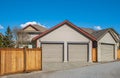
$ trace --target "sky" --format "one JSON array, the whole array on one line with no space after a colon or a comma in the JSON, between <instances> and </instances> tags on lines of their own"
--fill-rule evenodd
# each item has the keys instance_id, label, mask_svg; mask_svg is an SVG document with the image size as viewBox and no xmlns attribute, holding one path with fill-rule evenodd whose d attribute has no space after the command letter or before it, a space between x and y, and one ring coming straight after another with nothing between
<instances>
[{"instance_id":1,"label":"sky","mask_svg":"<svg viewBox=\"0 0 120 78\"><path fill-rule=\"evenodd\" d=\"M4 33L5 32L7 27L10 26L11 30L12 29L16 27L23 27L28 24L31 23L35 24L35 23L39 24L48 28L50 28L60 23L65 20L69 20L70 21L74 24L80 27L92 28L98 30L108 28L114 28L119 34L120 32L120 0L0 0L0 32Z\"/></svg>"}]
</instances>

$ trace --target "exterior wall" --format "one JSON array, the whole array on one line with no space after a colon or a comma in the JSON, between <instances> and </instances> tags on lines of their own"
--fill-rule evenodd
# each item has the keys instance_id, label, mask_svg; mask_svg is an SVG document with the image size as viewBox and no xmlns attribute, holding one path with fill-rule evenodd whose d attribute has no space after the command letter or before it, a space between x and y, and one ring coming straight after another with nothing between
<instances>
[{"instance_id":1,"label":"exterior wall","mask_svg":"<svg viewBox=\"0 0 120 78\"><path fill-rule=\"evenodd\" d=\"M84 36L73 29L66 25L65 25L61 27L60 27L57 29L53 31L45 36L41 38L41 41L62 41L60 40L69 41L78 41L76 42L80 41L85 42L90 40Z\"/></svg>"},{"instance_id":2,"label":"exterior wall","mask_svg":"<svg viewBox=\"0 0 120 78\"><path fill-rule=\"evenodd\" d=\"M68 43L88 43L89 45L89 61L92 61L91 54L92 56L92 41L87 38L83 35L78 32L65 24L64 25L53 31L49 33L41 38L37 40L37 47L41 47L41 43L39 42L44 42L48 43L46 42L51 43L49 42L54 43L64 43L64 62L67 62L67 47Z\"/></svg>"},{"instance_id":3,"label":"exterior wall","mask_svg":"<svg viewBox=\"0 0 120 78\"><path fill-rule=\"evenodd\" d=\"M98 55L97 54L98 58L97 56L98 62L101 61L101 43L112 44L116 45L115 46L115 59L117 59L117 44L111 34L109 32L107 33L102 37L104 38L101 38L98 42L97 52L99 53L97 53Z\"/></svg>"},{"instance_id":4,"label":"exterior wall","mask_svg":"<svg viewBox=\"0 0 120 78\"><path fill-rule=\"evenodd\" d=\"M90 41L89 44L89 62L92 62L92 41Z\"/></svg>"},{"instance_id":5,"label":"exterior wall","mask_svg":"<svg viewBox=\"0 0 120 78\"><path fill-rule=\"evenodd\" d=\"M106 33L103 38L100 39L99 42L104 43L115 44L116 43L111 34L110 33Z\"/></svg>"},{"instance_id":6,"label":"exterior wall","mask_svg":"<svg viewBox=\"0 0 120 78\"><path fill-rule=\"evenodd\" d=\"M29 34L30 38L30 41L35 37L40 34Z\"/></svg>"}]
</instances>

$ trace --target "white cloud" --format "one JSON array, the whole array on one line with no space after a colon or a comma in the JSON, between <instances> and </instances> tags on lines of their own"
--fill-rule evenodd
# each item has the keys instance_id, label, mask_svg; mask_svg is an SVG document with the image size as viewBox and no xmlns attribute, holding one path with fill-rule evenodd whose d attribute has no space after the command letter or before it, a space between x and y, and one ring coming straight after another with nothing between
<instances>
[{"instance_id":1,"label":"white cloud","mask_svg":"<svg viewBox=\"0 0 120 78\"><path fill-rule=\"evenodd\" d=\"M0 29L4 29L5 28L1 25L0 24Z\"/></svg>"},{"instance_id":2,"label":"white cloud","mask_svg":"<svg viewBox=\"0 0 120 78\"><path fill-rule=\"evenodd\" d=\"M94 29L97 30L101 30L103 28L100 26L94 26Z\"/></svg>"},{"instance_id":3,"label":"white cloud","mask_svg":"<svg viewBox=\"0 0 120 78\"><path fill-rule=\"evenodd\" d=\"M36 24L44 27L47 27L43 25L38 22L34 21L30 22L27 22L23 24L20 25L22 28L30 24L32 25Z\"/></svg>"}]
</instances>

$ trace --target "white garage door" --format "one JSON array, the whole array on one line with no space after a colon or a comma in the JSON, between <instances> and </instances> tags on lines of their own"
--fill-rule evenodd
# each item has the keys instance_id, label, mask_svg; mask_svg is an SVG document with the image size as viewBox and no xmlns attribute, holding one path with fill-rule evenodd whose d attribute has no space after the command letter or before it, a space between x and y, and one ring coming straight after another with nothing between
<instances>
[{"instance_id":1,"label":"white garage door","mask_svg":"<svg viewBox=\"0 0 120 78\"><path fill-rule=\"evenodd\" d=\"M63 60L63 44L42 44L42 61L45 62L62 62Z\"/></svg>"},{"instance_id":2,"label":"white garage door","mask_svg":"<svg viewBox=\"0 0 120 78\"><path fill-rule=\"evenodd\" d=\"M115 53L114 49L115 51L114 46L115 45L106 44L101 44L101 61L113 61L114 59L114 54L115 56L114 51Z\"/></svg>"},{"instance_id":3,"label":"white garage door","mask_svg":"<svg viewBox=\"0 0 120 78\"><path fill-rule=\"evenodd\" d=\"M88 58L88 44L68 44L69 58L69 60L70 62L81 61L87 62Z\"/></svg>"}]
</instances>

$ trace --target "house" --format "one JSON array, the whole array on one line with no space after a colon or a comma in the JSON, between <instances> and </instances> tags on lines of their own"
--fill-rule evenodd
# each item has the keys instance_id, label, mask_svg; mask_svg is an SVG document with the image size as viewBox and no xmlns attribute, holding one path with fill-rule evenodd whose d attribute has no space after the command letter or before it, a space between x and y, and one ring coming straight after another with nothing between
<instances>
[{"instance_id":1,"label":"house","mask_svg":"<svg viewBox=\"0 0 120 78\"><path fill-rule=\"evenodd\" d=\"M114 29L110 28L106 29L97 31L93 31L92 33L88 31L87 32L94 36L97 40L97 60L98 62L103 61L112 61L116 59L117 59L117 50L119 46L119 41L120 39L117 33Z\"/></svg>"},{"instance_id":2,"label":"house","mask_svg":"<svg viewBox=\"0 0 120 78\"><path fill-rule=\"evenodd\" d=\"M69 61L72 62L79 61L88 62L92 61L91 54L92 56L92 42L95 42L96 40L97 39L90 34L68 21L65 21L48 30L37 36L33 38L34 44L36 41L36 46L38 47L42 47L42 56L43 62L65 62Z\"/></svg>"},{"instance_id":3,"label":"house","mask_svg":"<svg viewBox=\"0 0 120 78\"><path fill-rule=\"evenodd\" d=\"M36 24L29 24L29 25L23 28L19 31L18 32L18 39L19 47L23 47L28 46L26 47L32 48L32 46L31 42L32 38L38 35L47 30L48 29L44 27Z\"/></svg>"},{"instance_id":4,"label":"house","mask_svg":"<svg viewBox=\"0 0 120 78\"><path fill-rule=\"evenodd\" d=\"M97 45L98 43L97 51L98 55L97 55L98 57L98 61L113 61L113 60L117 59L117 50L119 45L117 44L119 44L119 40L120 40L118 37L117 33L115 32L116 31L111 28L109 28L107 29L101 30L94 33L93 34L97 39Z\"/></svg>"},{"instance_id":5,"label":"house","mask_svg":"<svg viewBox=\"0 0 120 78\"><path fill-rule=\"evenodd\" d=\"M65 21L61 23L46 31L33 38L33 40L34 46L38 47L42 47L42 56L43 62L72 62L79 61L88 62L92 62L92 49L95 48L96 48L97 56L96 54L97 60L98 62L111 61L116 60L117 58L117 49L120 38L119 38L117 33L114 29L110 29L112 28L97 31L92 29L86 28L80 28L76 26L70 22L69 21Z\"/></svg>"}]
</instances>

